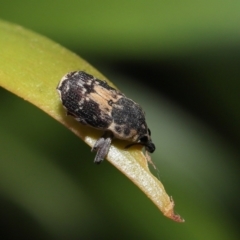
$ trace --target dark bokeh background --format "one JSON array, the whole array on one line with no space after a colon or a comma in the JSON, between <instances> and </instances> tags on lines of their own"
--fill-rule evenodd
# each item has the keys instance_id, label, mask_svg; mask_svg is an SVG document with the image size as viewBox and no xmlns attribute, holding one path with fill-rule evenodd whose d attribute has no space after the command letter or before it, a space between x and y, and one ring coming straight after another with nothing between
<instances>
[{"instance_id":1,"label":"dark bokeh background","mask_svg":"<svg viewBox=\"0 0 240 240\"><path fill-rule=\"evenodd\" d=\"M185 218L185 224L178 224L165 218L149 200L127 179L106 161L99 166L93 164L94 155L86 145L61 125L28 103L0 88L0 109L1 113L0 138L0 187L1 239L192 239L239 239L239 179L240 101L239 97L240 83L240 27L240 1L218 1L214 0L197 2L187 1L79 1L38 1L14 0L12 1L0 1L0 18L23 26L49 37L75 52L87 60L104 74L127 95L143 106L157 149L153 156L153 160L159 169L155 173L163 183L168 193L174 197L177 212Z\"/></svg>"}]
</instances>

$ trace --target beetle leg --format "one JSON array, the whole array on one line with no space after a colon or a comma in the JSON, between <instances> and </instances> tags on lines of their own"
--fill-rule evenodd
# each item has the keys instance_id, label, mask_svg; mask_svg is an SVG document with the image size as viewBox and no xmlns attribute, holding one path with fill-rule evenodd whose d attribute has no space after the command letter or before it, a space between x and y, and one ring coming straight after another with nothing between
<instances>
[{"instance_id":1,"label":"beetle leg","mask_svg":"<svg viewBox=\"0 0 240 240\"><path fill-rule=\"evenodd\" d=\"M106 156L108 152L111 145L112 140L113 138L113 134L110 132L105 132L102 137L97 140L92 149L92 151L97 151L94 161L94 163L98 163L97 164L101 163Z\"/></svg>"}]
</instances>

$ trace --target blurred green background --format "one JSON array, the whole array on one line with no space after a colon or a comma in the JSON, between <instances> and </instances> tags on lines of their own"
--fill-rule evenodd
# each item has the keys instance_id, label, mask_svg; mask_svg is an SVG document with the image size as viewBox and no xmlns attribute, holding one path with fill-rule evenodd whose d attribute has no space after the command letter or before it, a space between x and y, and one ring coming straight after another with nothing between
<instances>
[{"instance_id":1,"label":"blurred green background","mask_svg":"<svg viewBox=\"0 0 240 240\"><path fill-rule=\"evenodd\" d=\"M0 88L0 108L1 112L0 137L0 183L1 239L183 239L203 239L220 240L240 238L239 221L239 179L240 101L239 97L240 83L240 1L160 1L79 1L70 0L54 1L0 0L0 18L18 24L49 37L83 57L104 74L128 96L142 105L147 115L147 122L152 132L153 140L157 148L152 157L158 169L153 171L163 183L168 193L174 198L177 212L187 221L183 224L178 224L164 217L142 192L105 160L99 167L93 164L94 153L72 133L35 107Z\"/></svg>"}]
</instances>

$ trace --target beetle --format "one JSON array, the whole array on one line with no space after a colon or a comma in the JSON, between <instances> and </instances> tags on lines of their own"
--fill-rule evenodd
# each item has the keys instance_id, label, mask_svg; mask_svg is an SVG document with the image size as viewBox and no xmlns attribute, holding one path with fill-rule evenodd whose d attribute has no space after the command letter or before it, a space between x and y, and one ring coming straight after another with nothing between
<instances>
[{"instance_id":1,"label":"beetle","mask_svg":"<svg viewBox=\"0 0 240 240\"><path fill-rule=\"evenodd\" d=\"M104 134L97 140L92 149L92 151L97 151L94 161L96 163L101 163L108 153L109 149L114 138L125 140L131 142L126 148L136 144L144 146L146 152L153 153L155 150L155 146L151 139L151 133L146 123L145 114L139 104L128 98L123 93L108 85L107 82L100 80L89 74L83 71L74 71L68 73L62 77L57 87L58 92L63 105L67 112L67 114L73 117L82 124L104 131Z\"/></svg>"}]
</instances>

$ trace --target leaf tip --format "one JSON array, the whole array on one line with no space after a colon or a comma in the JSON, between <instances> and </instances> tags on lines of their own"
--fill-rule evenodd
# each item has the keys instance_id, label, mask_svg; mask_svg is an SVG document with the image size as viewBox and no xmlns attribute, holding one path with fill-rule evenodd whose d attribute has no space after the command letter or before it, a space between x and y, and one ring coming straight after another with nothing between
<instances>
[{"instance_id":1,"label":"leaf tip","mask_svg":"<svg viewBox=\"0 0 240 240\"><path fill-rule=\"evenodd\" d=\"M170 201L171 199L170 204L168 208L164 213L165 216L173 220L174 221L182 223L186 221L179 215L174 213L174 205L175 205L173 200L171 196Z\"/></svg>"}]
</instances>

